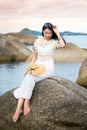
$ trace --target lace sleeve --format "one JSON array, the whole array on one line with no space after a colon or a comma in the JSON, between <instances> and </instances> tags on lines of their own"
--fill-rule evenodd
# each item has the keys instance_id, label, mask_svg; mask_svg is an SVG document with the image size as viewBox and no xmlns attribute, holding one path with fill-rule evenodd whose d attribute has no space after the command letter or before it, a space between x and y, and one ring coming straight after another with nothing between
<instances>
[{"instance_id":1,"label":"lace sleeve","mask_svg":"<svg viewBox=\"0 0 87 130\"><path fill-rule=\"evenodd\" d=\"M36 52L37 52L37 38L33 46L33 51Z\"/></svg>"}]
</instances>

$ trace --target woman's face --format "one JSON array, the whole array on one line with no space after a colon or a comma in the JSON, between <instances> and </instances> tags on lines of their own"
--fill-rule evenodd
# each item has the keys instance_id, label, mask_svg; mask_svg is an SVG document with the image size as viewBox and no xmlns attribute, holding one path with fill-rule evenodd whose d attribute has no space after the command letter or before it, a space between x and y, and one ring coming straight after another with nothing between
<instances>
[{"instance_id":1,"label":"woman's face","mask_svg":"<svg viewBox=\"0 0 87 130\"><path fill-rule=\"evenodd\" d=\"M43 32L43 36L45 40L47 40L51 39L52 35L52 31L49 29L45 29Z\"/></svg>"}]
</instances>

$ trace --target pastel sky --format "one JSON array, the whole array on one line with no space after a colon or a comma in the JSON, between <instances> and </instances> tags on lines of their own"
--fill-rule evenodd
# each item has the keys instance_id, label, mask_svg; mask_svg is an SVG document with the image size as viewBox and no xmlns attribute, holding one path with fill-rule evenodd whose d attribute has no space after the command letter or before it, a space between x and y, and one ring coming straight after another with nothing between
<instances>
[{"instance_id":1,"label":"pastel sky","mask_svg":"<svg viewBox=\"0 0 87 130\"><path fill-rule=\"evenodd\" d=\"M0 0L0 32L2 33L19 31L24 28L29 28L29 29L41 31L42 27L45 22L50 22L53 24L58 26L59 27L59 31L66 31L82 32L86 32L87 34L87 0Z\"/></svg>"}]
</instances>

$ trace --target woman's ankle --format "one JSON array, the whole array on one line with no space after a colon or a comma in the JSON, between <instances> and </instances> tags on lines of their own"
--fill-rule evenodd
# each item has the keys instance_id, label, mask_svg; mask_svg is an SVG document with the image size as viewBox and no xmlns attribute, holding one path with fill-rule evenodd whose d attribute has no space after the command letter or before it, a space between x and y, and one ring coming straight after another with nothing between
<instances>
[{"instance_id":1,"label":"woman's ankle","mask_svg":"<svg viewBox=\"0 0 87 130\"><path fill-rule=\"evenodd\" d=\"M30 111L30 101L26 99L24 103L24 115L28 115Z\"/></svg>"}]
</instances>

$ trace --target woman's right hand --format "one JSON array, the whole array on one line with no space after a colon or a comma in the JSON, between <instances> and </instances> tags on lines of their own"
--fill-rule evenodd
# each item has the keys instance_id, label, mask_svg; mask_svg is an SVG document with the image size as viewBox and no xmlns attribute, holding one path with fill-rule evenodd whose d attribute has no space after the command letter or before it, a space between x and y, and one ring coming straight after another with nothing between
<instances>
[{"instance_id":1,"label":"woman's right hand","mask_svg":"<svg viewBox=\"0 0 87 130\"><path fill-rule=\"evenodd\" d=\"M53 26L53 29L56 34L60 33L59 32L58 28L55 24L55 26Z\"/></svg>"}]
</instances>

